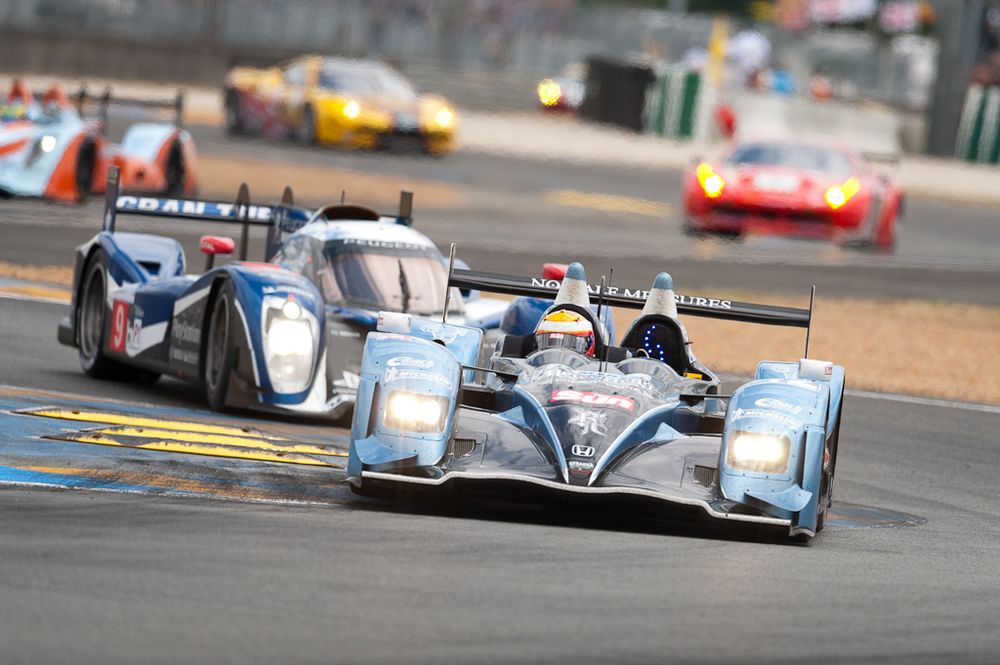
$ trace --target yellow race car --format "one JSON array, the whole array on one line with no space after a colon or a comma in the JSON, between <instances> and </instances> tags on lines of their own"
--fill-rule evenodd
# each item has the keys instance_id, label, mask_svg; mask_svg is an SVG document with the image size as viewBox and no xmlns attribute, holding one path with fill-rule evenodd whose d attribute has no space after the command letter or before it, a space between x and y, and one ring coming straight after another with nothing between
<instances>
[{"instance_id":1,"label":"yellow race car","mask_svg":"<svg viewBox=\"0 0 1000 665\"><path fill-rule=\"evenodd\" d=\"M399 149L416 148L431 154L445 153L453 149L457 116L453 107L441 96L417 93L410 83L394 69L378 61L306 55L266 69L239 67L232 69L227 76L224 89L225 126L229 133L292 139L302 143L321 143L361 149Z\"/></svg>"}]
</instances>

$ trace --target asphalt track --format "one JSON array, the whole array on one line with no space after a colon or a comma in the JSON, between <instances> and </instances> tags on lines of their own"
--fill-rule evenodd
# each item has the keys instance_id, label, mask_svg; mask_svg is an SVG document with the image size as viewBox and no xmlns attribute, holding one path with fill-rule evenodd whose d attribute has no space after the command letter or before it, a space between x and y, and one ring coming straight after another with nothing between
<instances>
[{"instance_id":1,"label":"asphalt track","mask_svg":"<svg viewBox=\"0 0 1000 665\"><path fill-rule=\"evenodd\" d=\"M55 325L66 310L62 305L0 299L0 480L0 635L0 661L7 663L169 662L214 663L444 662L995 663L1000 657L1000 577L996 574L1000 536L995 474L1000 410L927 405L873 396L848 396L838 470L838 518L808 547L787 546L743 532L736 539L710 528L629 518L564 515L532 507L477 505L394 507L355 497L344 487L339 469L177 453L174 449L110 446L45 439L105 425L11 413L26 408L51 406L169 418L179 430L192 423L249 426L304 444L329 445L333 465L346 435L335 424L211 415L195 392L170 379L151 386L97 382L82 376L73 350L55 344ZM350 160L350 169L427 175L455 168L473 191L507 192L483 205L472 223L461 209L417 218L438 242L463 233L466 258L480 269L536 270L541 260L574 258L587 245L595 258L635 226L640 237L663 220L634 214L606 229L607 212L551 205L531 193L556 188L621 192L630 197L670 202L670 189L651 174L556 169L482 156L431 161L306 150L307 160ZM694 289L718 287L785 291L814 280L827 292L890 296L921 295L960 301L997 303L996 227L989 210L911 200L907 243L895 257L826 255L810 246L812 267L765 244L760 264L722 254L718 259L671 258L669 268ZM53 265L66 263L73 246L91 237L100 209L3 202L0 211L0 260ZM628 240L635 253L615 263L623 282L642 279L663 266L656 247ZM234 149L280 160L290 147L239 141ZM497 252L512 231L531 230L514 254ZM548 227L572 211L562 222L579 233L560 234ZM947 213L951 232L934 230L938 213ZM189 248L202 229L193 228L181 237ZM110 491L55 490L43 486L96 488ZM210 134L199 137L204 152L214 145ZM513 213L535 207L535 221Z\"/></svg>"}]
</instances>

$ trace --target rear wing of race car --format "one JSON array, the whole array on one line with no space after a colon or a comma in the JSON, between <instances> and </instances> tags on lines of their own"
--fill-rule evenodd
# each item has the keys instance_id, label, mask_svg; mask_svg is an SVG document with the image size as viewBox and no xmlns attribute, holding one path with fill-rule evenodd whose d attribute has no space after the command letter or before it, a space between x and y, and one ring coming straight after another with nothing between
<instances>
[{"instance_id":1,"label":"rear wing of race car","mask_svg":"<svg viewBox=\"0 0 1000 665\"><path fill-rule=\"evenodd\" d=\"M730 300L675 294L678 313L709 318L806 329L805 357L808 357L810 332L815 294L815 285L811 289L808 309L749 303ZM454 245L447 286L502 294L554 299L558 292L561 282L555 279L515 276L454 268ZM603 285L599 285L587 284L591 303L641 310L645 305L648 291Z\"/></svg>"},{"instance_id":2,"label":"rear wing of race car","mask_svg":"<svg viewBox=\"0 0 1000 665\"><path fill-rule=\"evenodd\" d=\"M249 228L255 226L266 227L268 231L264 259L269 261L280 248L283 234L297 231L313 219L314 213L308 209L295 206L292 189L286 186L279 205L251 205L248 185L242 182L233 203L202 200L123 195L120 192L120 175L118 167L112 166L108 169L103 230L114 234L118 215L152 216L195 221L240 224L242 228L238 255L241 262L247 259ZM404 191L400 193L400 205L398 215L388 217L369 211L373 216L372 221L383 221L406 225L412 225L412 193ZM323 219L359 219L351 213L366 208L342 203L320 209L327 215Z\"/></svg>"},{"instance_id":3,"label":"rear wing of race car","mask_svg":"<svg viewBox=\"0 0 1000 665\"><path fill-rule=\"evenodd\" d=\"M137 106L155 109L174 110L173 124L178 127L183 126L184 92L179 89L173 99L145 99L130 97L114 96L110 86L106 87L103 93L97 96L90 94L84 82L76 94L71 95L71 100L75 102L79 113L83 115L85 107L91 104L98 104L98 116L106 123L110 105Z\"/></svg>"}]
</instances>

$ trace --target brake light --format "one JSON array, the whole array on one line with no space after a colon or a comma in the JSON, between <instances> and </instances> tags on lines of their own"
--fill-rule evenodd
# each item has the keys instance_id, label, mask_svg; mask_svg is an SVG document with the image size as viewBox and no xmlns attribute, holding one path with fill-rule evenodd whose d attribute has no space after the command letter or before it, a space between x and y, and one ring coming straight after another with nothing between
<instances>
[{"instance_id":1,"label":"brake light","mask_svg":"<svg viewBox=\"0 0 1000 665\"><path fill-rule=\"evenodd\" d=\"M841 185L831 187L826 190L824 198L826 203L831 209L836 210L843 206L848 201L860 190L860 181L855 177L851 177Z\"/></svg>"},{"instance_id":2,"label":"brake light","mask_svg":"<svg viewBox=\"0 0 1000 665\"><path fill-rule=\"evenodd\" d=\"M725 183L721 176L715 173L711 166L707 163L700 163L696 169L696 177L707 198L715 199L719 197L724 189Z\"/></svg>"}]
</instances>

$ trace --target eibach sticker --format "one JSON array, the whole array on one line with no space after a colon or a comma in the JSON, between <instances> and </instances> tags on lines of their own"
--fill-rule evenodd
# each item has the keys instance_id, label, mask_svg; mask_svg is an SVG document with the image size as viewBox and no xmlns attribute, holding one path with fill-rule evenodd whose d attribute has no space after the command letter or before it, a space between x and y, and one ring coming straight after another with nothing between
<instances>
[{"instance_id":1,"label":"eibach sticker","mask_svg":"<svg viewBox=\"0 0 1000 665\"><path fill-rule=\"evenodd\" d=\"M128 315L129 305L126 301L116 300L113 303L111 327L111 334L109 342L109 347L112 352L119 353L124 353L128 330Z\"/></svg>"}]
</instances>

